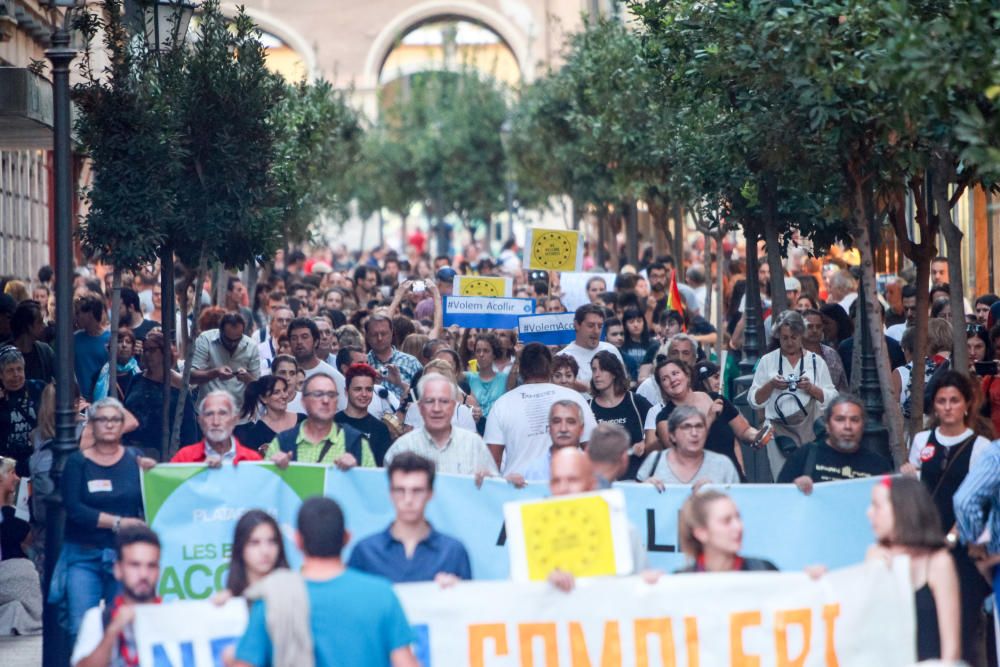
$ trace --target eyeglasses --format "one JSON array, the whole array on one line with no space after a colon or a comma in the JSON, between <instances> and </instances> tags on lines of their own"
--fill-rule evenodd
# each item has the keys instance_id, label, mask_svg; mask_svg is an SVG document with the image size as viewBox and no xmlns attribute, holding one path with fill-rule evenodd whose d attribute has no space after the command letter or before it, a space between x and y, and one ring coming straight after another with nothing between
<instances>
[{"instance_id":1,"label":"eyeglasses","mask_svg":"<svg viewBox=\"0 0 1000 667\"><path fill-rule=\"evenodd\" d=\"M310 391L303 393L303 397L308 398L324 399L335 400L338 398L338 391Z\"/></svg>"},{"instance_id":2,"label":"eyeglasses","mask_svg":"<svg viewBox=\"0 0 1000 667\"><path fill-rule=\"evenodd\" d=\"M677 427L677 430L684 431L699 431L707 429L704 423L683 423Z\"/></svg>"},{"instance_id":3,"label":"eyeglasses","mask_svg":"<svg viewBox=\"0 0 1000 667\"><path fill-rule=\"evenodd\" d=\"M420 400L421 404L429 407L435 405L446 406L454 402L454 399L446 398L425 398Z\"/></svg>"},{"instance_id":4,"label":"eyeglasses","mask_svg":"<svg viewBox=\"0 0 1000 667\"><path fill-rule=\"evenodd\" d=\"M109 417L103 416L98 416L91 419L90 421L96 424L114 424L121 423L125 420L120 416Z\"/></svg>"}]
</instances>

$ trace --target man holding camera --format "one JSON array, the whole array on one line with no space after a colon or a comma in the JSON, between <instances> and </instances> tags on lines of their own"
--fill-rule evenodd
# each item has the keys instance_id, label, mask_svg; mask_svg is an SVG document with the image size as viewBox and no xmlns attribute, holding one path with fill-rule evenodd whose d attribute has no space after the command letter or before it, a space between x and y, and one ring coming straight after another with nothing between
<instances>
[{"instance_id":1,"label":"man holding camera","mask_svg":"<svg viewBox=\"0 0 1000 667\"><path fill-rule=\"evenodd\" d=\"M764 409L766 418L773 425L775 436L766 446L773 480L777 478L786 460L798 447L815 439L813 426L823 407L839 395L831 379L828 367L822 356L804 349L803 342L805 323L801 315L794 311L784 311L772 327L772 337L778 340L779 348L763 356L758 364L748 395L748 401L753 409Z\"/></svg>"}]
</instances>

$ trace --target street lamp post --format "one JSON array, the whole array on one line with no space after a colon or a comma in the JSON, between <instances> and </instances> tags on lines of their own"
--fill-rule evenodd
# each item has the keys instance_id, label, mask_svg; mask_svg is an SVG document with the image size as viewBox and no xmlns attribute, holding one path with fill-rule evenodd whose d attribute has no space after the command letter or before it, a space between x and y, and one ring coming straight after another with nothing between
<instances>
[{"instance_id":1,"label":"street lamp post","mask_svg":"<svg viewBox=\"0 0 1000 667\"><path fill-rule=\"evenodd\" d=\"M892 453L889 446L889 433L883 422L884 407L881 387L879 383L873 342L869 328L869 319L865 289L861 288L857 299L858 313L861 319L861 371L859 387L859 394L865 408L866 420L862 441L862 445L892 461Z\"/></svg>"},{"instance_id":2,"label":"street lamp post","mask_svg":"<svg viewBox=\"0 0 1000 667\"><path fill-rule=\"evenodd\" d=\"M58 607L48 602L48 592L61 547L65 515L60 488L60 482L65 461L77 447L75 434L76 420L73 387L74 363L72 290L73 286L73 190L70 115L69 67L77 52L70 47L69 22L75 3L52 1L51 8L62 7L66 10L63 24L55 26L51 39L51 47L44 53L52 64L53 106L53 163L56 264L56 344L57 349L55 431L51 474L54 490L48 499L46 516L45 601L43 625L43 664L47 667L61 667L68 662L67 643L60 624Z\"/></svg>"},{"instance_id":3,"label":"street lamp post","mask_svg":"<svg viewBox=\"0 0 1000 667\"><path fill-rule=\"evenodd\" d=\"M44 607L43 630L43 666L48 667L64 667L69 661L67 639L59 619L59 607L48 601L48 594L64 536L65 510L61 492L61 479L66 460L78 447L76 435L76 408L73 393L74 372L73 313L73 205L75 184L73 176L69 67L78 52L70 46L73 13L85 8L86 0L46 0L46 6L53 11L63 10L62 20L54 25L46 55L52 65L53 117L53 198L56 258L56 347L59 353L56 362L55 435L53 442L51 476L53 491L46 500ZM187 0L143 0L143 9L152 8L153 24L146 18L147 40L151 34L157 46L182 42L195 6ZM173 12L172 18L160 13L161 7L169 7ZM163 25L173 25L172 33L164 35ZM168 291L164 284L164 299Z\"/></svg>"}]
</instances>

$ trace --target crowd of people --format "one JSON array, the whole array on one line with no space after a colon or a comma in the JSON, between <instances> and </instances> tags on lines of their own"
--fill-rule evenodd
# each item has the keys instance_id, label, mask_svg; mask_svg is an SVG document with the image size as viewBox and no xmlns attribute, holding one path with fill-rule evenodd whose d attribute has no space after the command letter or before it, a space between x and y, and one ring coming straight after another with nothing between
<instances>
[{"instance_id":1,"label":"crowd of people","mask_svg":"<svg viewBox=\"0 0 1000 667\"><path fill-rule=\"evenodd\" d=\"M394 523L354 545L346 562L343 513L332 500L309 499L300 511L296 544L304 557L301 579L271 579L288 561L275 520L261 510L246 513L236 528L227 594L257 600L233 664L268 665L278 648L267 615L277 596L291 593L307 600L315 664L368 664L351 656L382 656L373 664L414 665L409 626L388 582L436 581L444 587L474 576L464 545L431 527L424 515L438 473L501 478L517 487L544 481L554 496L595 490L617 482L691 486L695 491L681 514L681 543L690 561L684 572L775 570L773 563L741 555L742 525L735 502L704 484L792 483L805 495L826 481L893 475L874 487L869 516L877 540L868 557L911 556L919 655L983 665L991 627L984 611L1000 557L1000 445L992 433L1000 421L1000 383L995 382L1000 352L1000 298L980 294L964 318L949 312L947 262L934 260L927 359L915 359L916 292L903 274L888 279L883 307L894 394L908 415L914 366L925 368L927 428L907 435L908 459L897 463L861 443L867 423L864 404L850 393L858 283L849 255L788 258L784 285L790 309L772 313L768 263L758 273L767 341L740 410L734 383L744 344L746 291L743 259L718 260L695 242L683 258L645 256L640 266L622 266L613 282L596 273L571 295L556 271L523 270L510 243L496 261L472 245L455 257L389 251L281 253L249 289L238 276L191 287L182 303L195 303L193 315L177 314L171 339L163 334L164 304L155 266L124 278L119 321L110 323L112 296L109 281L82 267L74 278L74 371L79 451L68 457L59 484L66 515L65 535L47 594L61 609L78 665L135 664L129 605L155 599L159 541L144 523L139 470L173 462L221 465L267 460L283 468L294 462L387 469ZM46 266L31 284L8 278L0 296L0 632L23 634L39 630L47 501L55 490L51 474L55 425L54 275ZM514 296L535 299L536 312L560 313L573 304L574 340L559 346L519 341L516 330L446 326L444 301L461 275L511 277ZM970 368L954 368L950 360L956 326L966 326ZM707 320L709 298L722 299L726 319L718 329ZM705 267L724 271L722 293L710 294ZM550 579L556 588L571 590L573 577L556 570ZM764 471L750 469L746 458L766 451ZM112 326L118 331L114 374L109 354ZM171 400L169 420L162 413L165 384Z\"/></svg>"}]
</instances>

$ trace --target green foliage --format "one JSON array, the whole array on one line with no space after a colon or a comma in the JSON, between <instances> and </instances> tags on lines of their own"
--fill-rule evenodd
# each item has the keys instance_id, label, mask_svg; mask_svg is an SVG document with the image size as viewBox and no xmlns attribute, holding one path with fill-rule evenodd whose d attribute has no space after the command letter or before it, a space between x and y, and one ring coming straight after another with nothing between
<instances>
[{"instance_id":1,"label":"green foliage","mask_svg":"<svg viewBox=\"0 0 1000 667\"><path fill-rule=\"evenodd\" d=\"M800 113L791 79L797 67L789 53L786 34L774 28L807 3L774 1L706 3L689 0L637 0L629 4L643 26L644 59L656 73L660 89L650 97L667 101L674 110L672 122L658 139L671 147L673 191L708 217L731 217L742 223L758 221L766 228L785 234L782 245L788 244L791 229L797 229L821 247L839 238L845 213L839 202L838 173L829 171L829 144L809 135L810 119Z\"/></svg>"},{"instance_id":2,"label":"green foliage","mask_svg":"<svg viewBox=\"0 0 1000 667\"><path fill-rule=\"evenodd\" d=\"M141 41L130 41L122 17L120 0L110 0L105 4L106 18L90 13L78 14L75 26L91 41L103 29L103 44L110 62L104 72L94 72L89 56L82 61L81 72L84 80L73 88L72 97L80 111L76 123L77 136L92 165L92 186L84 194L89 210L79 229L80 238L87 253L113 262L118 268L129 269L154 261L177 208L175 184L183 157L176 135L171 134L172 122L169 106L157 90L157 82L152 72L146 77L138 75L150 57Z\"/></svg>"},{"instance_id":3,"label":"green foliage","mask_svg":"<svg viewBox=\"0 0 1000 667\"><path fill-rule=\"evenodd\" d=\"M191 267L198 264L202 254L229 267L241 267L259 257L270 257L281 243L283 219L278 180L275 173L279 129L275 114L286 92L281 79L267 69L260 31L242 8L232 21L220 12L218 0L207 0L201 7L200 37L171 70L170 89L175 93L174 106L178 127L182 129L186 154L177 194L180 212L177 228L171 229L171 241L181 259Z\"/></svg>"},{"instance_id":4,"label":"green foliage","mask_svg":"<svg viewBox=\"0 0 1000 667\"><path fill-rule=\"evenodd\" d=\"M466 67L454 71L421 73L410 78L400 99L385 110L378 126L371 131L362 148L363 157L352 177L352 191L363 215L384 207L405 217L414 203L422 203L427 211L440 218L455 214L472 231L504 207L507 163L501 136L501 129L508 114L506 92L494 81Z\"/></svg>"},{"instance_id":5,"label":"green foliage","mask_svg":"<svg viewBox=\"0 0 1000 667\"><path fill-rule=\"evenodd\" d=\"M330 83L322 80L311 85L304 82L287 86L285 98L274 114L284 127L277 146L278 159L275 168L287 240L294 242L308 239L310 226L322 212L346 218L345 208L350 198L349 172L359 163L364 133L358 112L349 105L345 91L336 91Z\"/></svg>"},{"instance_id":6,"label":"green foliage","mask_svg":"<svg viewBox=\"0 0 1000 667\"><path fill-rule=\"evenodd\" d=\"M200 5L199 37L192 44L158 53L150 51L123 20L120 0L104 0L101 12L80 12L75 26L87 38L88 48L81 65L84 82L73 91L80 112L76 128L93 166L93 185L87 194L91 208L80 230L85 247L124 269L151 262L167 243L187 266L220 263L234 268L271 256L286 240L303 240L317 215L344 206L347 198L345 176L359 156L362 131L357 114L347 105L345 96L326 83L289 85L267 69L260 30L242 9L231 19L221 12L218 0L208 0ZM111 63L101 73L93 70L92 42L100 32Z\"/></svg>"}]
</instances>

